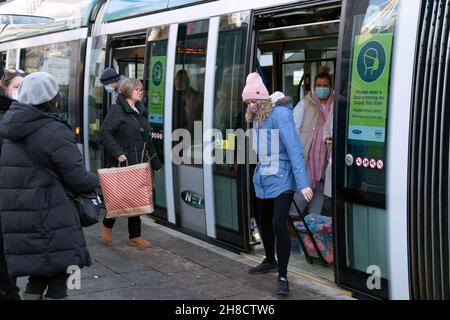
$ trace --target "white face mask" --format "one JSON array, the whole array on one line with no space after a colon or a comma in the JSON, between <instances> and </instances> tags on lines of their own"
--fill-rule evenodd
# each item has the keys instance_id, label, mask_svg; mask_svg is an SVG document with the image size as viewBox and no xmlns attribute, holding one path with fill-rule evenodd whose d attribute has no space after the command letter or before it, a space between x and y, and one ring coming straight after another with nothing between
<instances>
[{"instance_id":1,"label":"white face mask","mask_svg":"<svg viewBox=\"0 0 450 320\"><path fill-rule=\"evenodd\" d=\"M11 93L11 98L14 100L18 101L19 96L18 91L19 90L16 90Z\"/></svg>"}]
</instances>

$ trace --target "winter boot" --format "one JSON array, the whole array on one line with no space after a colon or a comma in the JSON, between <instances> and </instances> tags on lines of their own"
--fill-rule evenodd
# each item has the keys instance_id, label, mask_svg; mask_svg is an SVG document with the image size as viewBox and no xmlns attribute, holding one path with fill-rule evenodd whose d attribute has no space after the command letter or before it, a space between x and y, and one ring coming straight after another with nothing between
<instances>
[{"instance_id":1,"label":"winter boot","mask_svg":"<svg viewBox=\"0 0 450 320\"><path fill-rule=\"evenodd\" d=\"M105 227L102 223L101 226L101 242L105 244L106 245L111 245L112 243L112 229Z\"/></svg>"},{"instance_id":2,"label":"winter boot","mask_svg":"<svg viewBox=\"0 0 450 320\"><path fill-rule=\"evenodd\" d=\"M140 249L146 249L151 247L151 243L142 237L137 237L132 239L131 238L128 242L128 245L131 246L136 247Z\"/></svg>"}]
</instances>

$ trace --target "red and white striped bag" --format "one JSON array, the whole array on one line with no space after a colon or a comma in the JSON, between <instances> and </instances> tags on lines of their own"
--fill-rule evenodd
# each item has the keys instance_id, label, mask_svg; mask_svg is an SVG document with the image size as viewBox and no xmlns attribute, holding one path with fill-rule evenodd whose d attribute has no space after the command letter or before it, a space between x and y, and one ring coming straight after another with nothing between
<instances>
[{"instance_id":1,"label":"red and white striped bag","mask_svg":"<svg viewBox=\"0 0 450 320\"><path fill-rule=\"evenodd\" d=\"M152 189L152 179L150 165L148 162L124 167L104 169L98 169L98 173L102 190L107 213L105 218L125 218L152 213L154 211Z\"/></svg>"}]
</instances>

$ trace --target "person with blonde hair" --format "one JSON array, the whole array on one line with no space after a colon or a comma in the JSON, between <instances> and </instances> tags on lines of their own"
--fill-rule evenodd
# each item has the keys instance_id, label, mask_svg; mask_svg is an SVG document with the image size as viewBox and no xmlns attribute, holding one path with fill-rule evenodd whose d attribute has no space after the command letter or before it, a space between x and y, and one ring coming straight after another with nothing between
<instances>
[{"instance_id":1,"label":"person with blonde hair","mask_svg":"<svg viewBox=\"0 0 450 320\"><path fill-rule=\"evenodd\" d=\"M143 153L145 156L143 161L150 161L152 169L158 171L162 166L154 147L151 135L152 129L148 121L147 111L141 102L143 95L143 86L140 80L133 78L127 78L121 81L117 103L111 106L102 126L100 135L108 156L107 165L111 167L121 164L132 165L140 163ZM141 236L141 221L139 216L128 218L128 223L129 239L128 244L141 249L145 249L151 246L150 242ZM109 219L105 218L101 226L101 241L109 246L112 242L112 229L115 223L115 219Z\"/></svg>"},{"instance_id":2,"label":"person with blonde hair","mask_svg":"<svg viewBox=\"0 0 450 320\"><path fill-rule=\"evenodd\" d=\"M278 286L277 293L281 295L287 295L289 291L287 276L287 268L290 256L291 246L291 241L287 226L289 210L295 192L299 191L307 202L311 200L313 195L309 182L304 160L300 139L295 129L291 102L286 98L278 99L273 103L261 78L256 72L247 76L246 85L242 93L242 97L247 106L246 119L248 123L253 123L258 157L258 164L254 173L253 179L259 211L261 216L261 235L266 255L266 259L259 265L249 271L253 275L278 271ZM277 250L278 264L275 259L275 244Z\"/></svg>"},{"instance_id":3,"label":"person with blonde hair","mask_svg":"<svg viewBox=\"0 0 450 320\"><path fill-rule=\"evenodd\" d=\"M319 70L318 74L315 78L313 90L307 94L303 100L295 107L294 112L295 127L301 138L302 145L309 176L314 193L314 197L310 203L305 203L299 195L296 195L300 202L300 209L303 210L308 207L310 213L321 214L324 202L324 184L327 153L327 147L323 139L324 126L329 115L333 109L334 95L332 90L333 82L328 66L322 66Z\"/></svg>"}]
</instances>

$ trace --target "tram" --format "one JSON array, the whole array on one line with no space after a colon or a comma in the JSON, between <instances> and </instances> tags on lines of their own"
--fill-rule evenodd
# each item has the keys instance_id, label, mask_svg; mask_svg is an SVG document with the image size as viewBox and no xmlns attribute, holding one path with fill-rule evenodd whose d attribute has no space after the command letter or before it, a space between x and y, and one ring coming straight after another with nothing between
<instances>
[{"instance_id":1,"label":"tram","mask_svg":"<svg viewBox=\"0 0 450 320\"><path fill-rule=\"evenodd\" d=\"M382 299L450 299L449 232L450 69L449 15L450 0L303 0L204 1L190 0L27 0L29 14L44 15L59 12L50 22L35 24L6 24L7 19L0 20L0 64L7 68L18 68L27 72L46 71L57 77L64 100L61 115L73 128L87 168L93 172L104 166L104 151L98 134L111 99L98 81L105 67L114 67L120 74L141 79L145 86L146 100L156 146L164 167L155 177L154 203L155 211L152 215L158 222L219 246L258 257L255 236L255 199L252 183L252 164L227 162L209 164L194 156L192 163L174 164L172 151L177 142L171 134L178 129L188 129L200 149L211 141L203 140L203 134L214 128L222 132L215 146L229 159L234 159L237 152L235 130L247 130L241 94L247 73L259 71L271 92L282 91L297 103L312 89L312 81L321 66L328 65L335 80L333 176L334 218L334 265L330 267L298 267L308 275L328 280L356 295ZM18 13L13 1L0 6L0 17ZM191 104L194 112L188 121L179 116L185 103ZM297 247L292 250L298 261L303 259ZM190 94L180 99L180 91L187 88Z\"/></svg>"}]
</instances>

